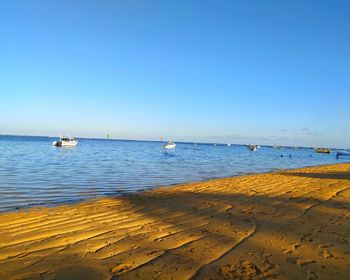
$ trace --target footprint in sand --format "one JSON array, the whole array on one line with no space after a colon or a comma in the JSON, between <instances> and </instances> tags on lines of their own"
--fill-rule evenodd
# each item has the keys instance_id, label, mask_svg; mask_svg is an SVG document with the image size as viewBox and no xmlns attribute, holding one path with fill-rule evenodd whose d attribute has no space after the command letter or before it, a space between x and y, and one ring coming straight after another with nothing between
<instances>
[{"instance_id":1,"label":"footprint in sand","mask_svg":"<svg viewBox=\"0 0 350 280\"><path fill-rule=\"evenodd\" d=\"M312 239L311 234L306 233L308 234L303 234L300 239L301 244L302 243L307 242L305 241L311 242L313 241L313 237Z\"/></svg>"},{"instance_id":2,"label":"footprint in sand","mask_svg":"<svg viewBox=\"0 0 350 280\"><path fill-rule=\"evenodd\" d=\"M297 263L298 257L288 257L286 261L290 263L295 264Z\"/></svg>"},{"instance_id":3,"label":"footprint in sand","mask_svg":"<svg viewBox=\"0 0 350 280\"><path fill-rule=\"evenodd\" d=\"M309 280L315 280L319 279L318 274L314 272L310 271L307 271L307 275L306 279Z\"/></svg>"},{"instance_id":4,"label":"footprint in sand","mask_svg":"<svg viewBox=\"0 0 350 280\"><path fill-rule=\"evenodd\" d=\"M247 260L245 261L244 261L237 267L236 272L238 272L238 275L242 276L246 276L250 277L261 274L261 269L255 264Z\"/></svg>"},{"instance_id":5,"label":"footprint in sand","mask_svg":"<svg viewBox=\"0 0 350 280\"><path fill-rule=\"evenodd\" d=\"M287 262L289 262L295 264L300 267L301 267L314 263L316 263L316 261L308 259L304 259L297 257L289 257L288 259L287 257Z\"/></svg>"},{"instance_id":6,"label":"footprint in sand","mask_svg":"<svg viewBox=\"0 0 350 280\"><path fill-rule=\"evenodd\" d=\"M284 255L285 254L289 254L293 252L301 246L303 244L298 243L294 243L296 244L293 244L282 251Z\"/></svg>"},{"instance_id":7,"label":"footprint in sand","mask_svg":"<svg viewBox=\"0 0 350 280\"><path fill-rule=\"evenodd\" d=\"M319 255L323 257L323 258L330 259L328 258L333 258L334 256L330 251L324 250L326 251L321 251Z\"/></svg>"},{"instance_id":8,"label":"footprint in sand","mask_svg":"<svg viewBox=\"0 0 350 280\"><path fill-rule=\"evenodd\" d=\"M318 247L321 251L320 251L319 255L327 259L332 258L335 256L330 252L329 248L335 246L332 244L319 244Z\"/></svg>"},{"instance_id":9,"label":"footprint in sand","mask_svg":"<svg viewBox=\"0 0 350 280\"><path fill-rule=\"evenodd\" d=\"M233 266L235 265L228 265L223 267L219 267L217 268L217 272L225 279L251 279L262 274L262 270L255 264L247 260L240 262L240 264Z\"/></svg>"}]
</instances>

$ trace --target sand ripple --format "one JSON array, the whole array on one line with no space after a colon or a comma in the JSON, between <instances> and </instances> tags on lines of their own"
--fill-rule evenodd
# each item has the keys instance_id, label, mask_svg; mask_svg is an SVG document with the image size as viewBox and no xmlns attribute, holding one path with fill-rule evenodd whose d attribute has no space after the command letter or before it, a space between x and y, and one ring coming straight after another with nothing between
<instances>
[{"instance_id":1,"label":"sand ripple","mask_svg":"<svg viewBox=\"0 0 350 280\"><path fill-rule=\"evenodd\" d=\"M104 198L79 204L0 214L0 279L288 279L346 279L350 272L349 256L350 250L350 164L338 164L265 174L246 176L160 188L142 193L113 198Z\"/></svg>"}]
</instances>

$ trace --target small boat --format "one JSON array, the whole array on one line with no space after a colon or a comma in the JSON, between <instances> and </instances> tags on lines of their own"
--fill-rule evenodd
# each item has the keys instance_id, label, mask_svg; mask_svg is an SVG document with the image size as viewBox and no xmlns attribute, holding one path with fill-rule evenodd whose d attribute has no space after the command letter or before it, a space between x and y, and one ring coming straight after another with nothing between
<instances>
[{"instance_id":1,"label":"small boat","mask_svg":"<svg viewBox=\"0 0 350 280\"><path fill-rule=\"evenodd\" d=\"M53 142L53 146L58 147L71 147L76 146L78 142L77 138L70 137L64 136L62 136L61 135L60 140L56 141Z\"/></svg>"},{"instance_id":2,"label":"small boat","mask_svg":"<svg viewBox=\"0 0 350 280\"><path fill-rule=\"evenodd\" d=\"M330 149L326 148L315 148L315 151L318 153L326 153L328 154L332 151Z\"/></svg>"},{"instance_id":3,"label":"small boat","mask_svg":"<svg viewBox=\"0 0 350 280\"><path fill-rule=\"evenodd\" d=\"M226 145L229 147L231 147L231 144L229 143Z\"/></svg>"},{"instance_id":4,"label":"small boat","mask_svg":"<svg viewBox=\"0 0 350 280\"><path fill-rule=\"evenodd\" d=\"M248 149L251 151L256 151L257 147L257 145L248 145Z\"/></svg>"},{"instance_id":5,"label":"small boat","mask_svg":"<svg viewBox=\"0 0 350 280\"><path fill-rule=\"evenodd\" d=\"M165 144L163 146L164 149L173 149L177 146L176 145L173 141L170 141Z\"/></svg>"}]
</instances>

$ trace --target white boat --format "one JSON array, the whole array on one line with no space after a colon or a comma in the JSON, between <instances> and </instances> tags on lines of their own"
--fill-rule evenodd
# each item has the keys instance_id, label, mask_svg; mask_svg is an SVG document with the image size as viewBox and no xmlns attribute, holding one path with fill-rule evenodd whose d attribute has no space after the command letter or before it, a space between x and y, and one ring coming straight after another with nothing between
<instances>
[{"instance_id":1,"label":"white boat","mask_svg":"<svg viewBox=\"0 0 350 280\"><path fill-rule=\"evenodd\" d=\"M229 143L226 145L229 147L231 147L231 144Z\"/></svg>"},{"instance_id":2,"label":"white boat","mask_svg":"<svg viewBox=\"0 0 350 280\"><path fill-rule=\"evenodd\" d=\"M177 146L176 145L173 141L170 141L165 144L163 146L164 149L173 149Z\"/></svg>"},{"instance_id":3,"label":"white boat","mask_svg":"<svg viewBox=\"0 0 350 280\"><path fill-rule=\"evenodd\" d=\"M66 136L62 136L61 135L60 140L56 141L53 142L53 146L60 147L64 147L62 146L69 147L77 146L78 142L77 138L74 138Z\"/></svg>"},{"instance_id":4,"label":"white boat","mask_svg":"<svg viewBox=\"0 0 350 280\"><path fill-rule=\"evenodd\" d=\"M256 151L257 147L257 145L248 145L248 149L251 151Z\"/></svg>"}]
</instances>

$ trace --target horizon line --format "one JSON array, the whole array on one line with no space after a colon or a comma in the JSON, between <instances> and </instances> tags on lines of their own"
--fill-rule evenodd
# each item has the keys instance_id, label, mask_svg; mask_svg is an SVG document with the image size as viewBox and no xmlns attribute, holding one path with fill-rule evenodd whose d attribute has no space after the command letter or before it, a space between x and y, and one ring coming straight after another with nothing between
<instances>
[{"instance_id":1,"label":"horizon line","mask_svg":"<svg viewBox=\"0 0 350 280\"><path fill-rule=\"evenodd\" d=\"M75 136L79 139L100 140L125 141L153 142L157 142L161 143L166 142L169 140L164 141L158 140L134 139L122 138L113 138L91 137L81 137ZM238 146L245 146L253 144L251 143L233 143L225 142L227 143L221 142L207 142L185 141L176 141L177 143L192 144L207 145L211 144L222 145L226 145L228 144ZM32 137L53 138L57 138L60 136L39 135L35 135L29 134L31 135L21 134L4 134L0 133L0 136L4 136L25 137ZM277 147L298 148L304 148L313 149L317 147L315 146L301 146L281 145L276 145ZM264 147L271 147L276 146L271 144L269 145L265 144L261 144L255 143L255 145L258 145ZM328 147L328 148L333 149L347 149L345 148Z\"/></svg>"}]
</instances>

